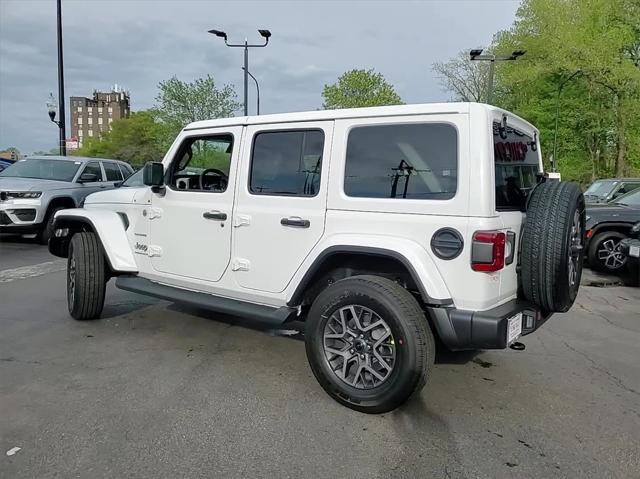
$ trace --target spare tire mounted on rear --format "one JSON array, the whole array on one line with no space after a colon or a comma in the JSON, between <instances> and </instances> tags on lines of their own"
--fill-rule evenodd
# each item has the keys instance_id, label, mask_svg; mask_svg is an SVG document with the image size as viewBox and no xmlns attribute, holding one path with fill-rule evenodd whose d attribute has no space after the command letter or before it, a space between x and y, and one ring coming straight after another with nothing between
<instances>
[{"instance_id":1,"label":"spare tire mounted on rear","mask_svg":"<svg viewBox=\"0 0 640 479\"><path fill-rule=\"evenodd\" d=\"M537 185L530 194L521 241L521 255L520 283L525 298L541 307L546 312L567 312L572 305L576 297L580 282L583 264L583 250L585 230L585 202L580 188L577 183L550 181Z\"/></svg>"}]
</instances>

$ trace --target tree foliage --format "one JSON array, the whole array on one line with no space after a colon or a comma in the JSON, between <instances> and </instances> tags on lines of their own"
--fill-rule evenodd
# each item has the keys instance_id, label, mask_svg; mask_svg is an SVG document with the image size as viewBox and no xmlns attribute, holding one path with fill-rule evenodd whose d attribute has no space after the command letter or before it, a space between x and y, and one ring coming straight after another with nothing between
<instances>
[{"instance_id":1,"label":"tree foliage","mask_svg":"<svg viewBox=\"0 0 640 479\"><path fill-rule=\"evenodd\" d=\"M470 61L468 51L461 51L457 56L446 62L438 62L433 64L432 67L444 89L452 93L454 101L477 102L481 102L486 99L488 76L489 78L489 66L487 62L474 61Z\"/></svg>"},{"instance_id":2,"label":"tree foliage","mask_svg":"<svg viewBox=\"0 0 640 479\"><path fill-rule=\"evenodd\" d=\"M239 105L235 100L236 94L230 86L226 85L218 89L212 77L201 78L191 82L184 82L174 77L159 83L159 92L156 98L157 104L155 108L138 112L133 112L129 118L117 120L112 123L110 131L104 133L99 137L85 139L83 147L75 152L76 156L103 157L124 160L135 166L141 166L149 161L160 161L177 135L184 126L194 121L232 116Z\"/></svg>"},{"instance_id":3,"label":"tree foliage","mask_svg":"<svg viewBox=\"0 0 640 479\"><path fill-rule=\"evenodd\" d=\"M158 86L159 92L156 98L158 114L161 120L169 124L175 125L181 128L194 121L227 117L233 116L234 111L238 110L241 106L236 100L236 93L230 85L224 85L220 88L217 87L213 77L209 76L205 78L199 78L192 82L184 82L174 76L168 80L160 82Z\"/></svg>"},{"instance_id":4,"label":"tree foliage","mask_svg":"<svg viewBox=\"0 0 640 479\"><path fill-rule=\"evenodd\" d=\"M87 138L82 147L74 153L80 156L111 158L126 161L135 166L141 166L150 161L160 161L163 157L178 131L174 127L159 120L159 113L156 109L137 112L133 112L129 118L117 120L112 123L112 129L98 138Z\"/></svg>"},{"instance_id":5,"label":"tree foliage","mask_svg":"<svg viewBox=\"0 0 640 479\"><path fill-rule=\"evenodd\" d=\"M331 109L352 108L403 104L400 97L396 92L392 85L388 83L382 74L376 72L372 69L368 70L360 69L354 69L343 74L335 84L325 85L322 93L324 109Z\"/></svg>"},{"instance_id":6,"label":"tree foliage","mask_svg":"<svg viewBox=\"0 0 640 479\"><path fill-rule=\"evenodd\" d=\"M561 84L576 72L581 72L565 84L560 99L557 164L564 178L587 182L597 177L640 174L640 22L640 3L636 0L523 0L511 29L496 35L490 48L497 53L507 53L517 49L526 50L527 54L516 61L499 63L496 68L496 104L512 111L527 119L540 128L545 159L548 164L553 147L557 95ZM454 68L455 73L471 83L472 78L465 76L465 69ZM446 85L455 94L456 90Z\"/></svg>"}]
</instances>

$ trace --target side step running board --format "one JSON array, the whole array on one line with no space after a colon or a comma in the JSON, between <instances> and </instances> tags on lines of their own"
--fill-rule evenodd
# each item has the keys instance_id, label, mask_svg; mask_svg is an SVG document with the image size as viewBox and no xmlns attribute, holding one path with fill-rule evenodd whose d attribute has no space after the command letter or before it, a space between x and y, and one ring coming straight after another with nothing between
<instances>
[{"instance_id":1,"label":"side step running board","mask_svg":"<svg viewBox=\"0 0 640 479\"><path fill-rule=\"evenodd\" d=\"M182 303L221 313L249 318L253 320L274 325L279 325L296 316L297 308L283 307L277 308L235 300L157 283L134 275L123 275L116 278L116 286L120 289L171 301Z\"/></svg>"}]
</instances>

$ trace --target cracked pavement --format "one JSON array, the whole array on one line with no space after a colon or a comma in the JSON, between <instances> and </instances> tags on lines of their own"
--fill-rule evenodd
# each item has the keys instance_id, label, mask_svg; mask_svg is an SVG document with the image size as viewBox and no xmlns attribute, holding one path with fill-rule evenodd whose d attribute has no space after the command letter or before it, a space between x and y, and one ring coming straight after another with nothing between
<instances>
[{"instance_id":1,"label":"cracked pavement","mask_svg":"<svg viewBox=\"0 0 640 479\"><path fill-rule=\"evenodd\" d=\"M53 261L44 248L22 241L0 242L0 270L5 272L0 288L0 478L72 477L279 477L411 478L418 477L476 478L635 478L640 467L640 289L620 287L582 287L576 304L568 314L554 316L537 332L521 340L528 347L522 352L439 353L432 377L423 393L392 414L366 416L338 405L323 392L309 371L301 338L286 331L263 330L240 319L229 318L119 291L110 284L103 320L77 323L66 314L65 273L56 267L43 270L37 265ZM10 457L4 453L15 447L22 448Z\"/></svg>"}]
</instances>

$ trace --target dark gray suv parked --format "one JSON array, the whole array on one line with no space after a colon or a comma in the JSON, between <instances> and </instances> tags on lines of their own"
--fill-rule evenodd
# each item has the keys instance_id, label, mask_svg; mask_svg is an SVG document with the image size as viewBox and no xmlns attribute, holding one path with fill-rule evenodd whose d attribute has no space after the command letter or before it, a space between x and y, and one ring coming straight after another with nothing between
<instances>
[{"instance_id":1,"label":"dark gray suv parked","mask_svg":"<svg viewBox=\"0 0 640 479\"><path fill-rule=\"evenodd\" d=\"M0 172L0 233L37 234L39 242L46 244L52 233L53 217L57 210L81 206L86 196L94 192L112 188L132 174L133 170L129 164L118 160L80 157L44 156L31 157L18 161Z\"/></svg>"}]
</instances>

